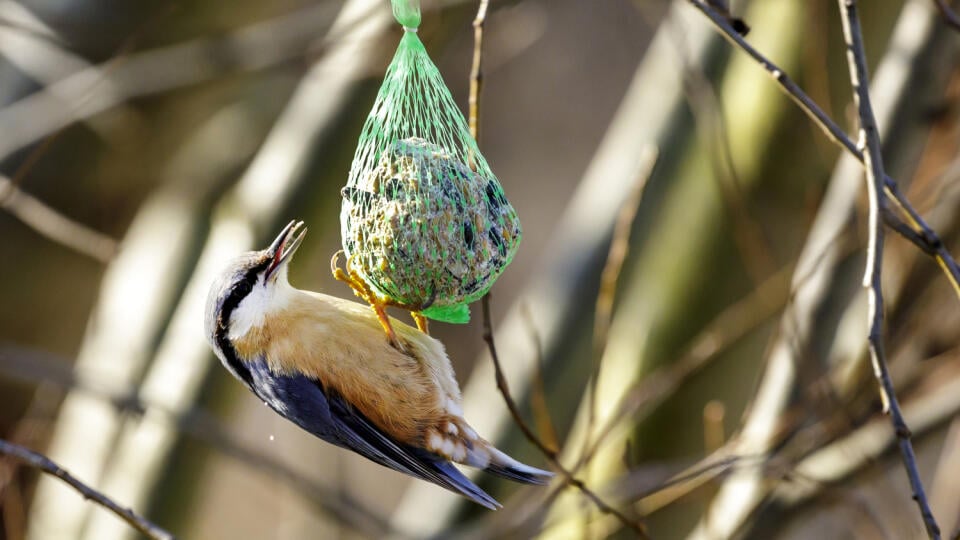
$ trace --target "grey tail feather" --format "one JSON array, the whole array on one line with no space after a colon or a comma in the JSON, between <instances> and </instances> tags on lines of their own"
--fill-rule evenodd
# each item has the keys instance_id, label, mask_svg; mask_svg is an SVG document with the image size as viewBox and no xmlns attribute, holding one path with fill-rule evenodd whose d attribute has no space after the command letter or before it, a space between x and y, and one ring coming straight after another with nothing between
<instances>
[{"instance_id":1,"label":"grey tail feather","mask_svg":"<svg viewBox=\"0 0 960 540\"><path fill-rule=\"evenodd\" d=\"M549 484L555 473L532 467L516 462L515 464L501 463L492 463L484 470L488 473L522 483L538 485L545 485Z\"/></svg>"},{"instance_id":2,"label":"grey tail feather","mask_svg":"<svg viewBox=\"0 0 960 540\"><path fill-rule=\"evenodd\" d=\"M459 493L476 503L481 505L491 510L498 510L503 506L496 500L477 486L464 475L453 465L448 462L435 461L432 464L434 468L438 469L449 482L449 485L442 486Z\"/></svg>"}]
</instances>

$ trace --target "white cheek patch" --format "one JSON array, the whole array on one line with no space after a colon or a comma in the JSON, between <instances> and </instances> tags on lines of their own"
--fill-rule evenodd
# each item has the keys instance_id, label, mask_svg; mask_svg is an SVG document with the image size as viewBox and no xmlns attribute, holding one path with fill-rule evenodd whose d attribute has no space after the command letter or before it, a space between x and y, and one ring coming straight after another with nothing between
<instances>
[{"instance_id":1,"label":"white cheek patch","mask_svg":"<svg viewBox=\"0 0 960 540\"><path fill-rule=\"evenodd\" d=\"M258 281L251 291L232 312L229 324L228 337L232 340L240 339L252 329L262 326L267 313L283 308L287 303L289 294L276 282L269 282L265 285Z\"/></svg>"},{"instance_id":2,"label":"white cheek patch","mask_svg":"<svg viewBox=\"0 0 960 540\"><path fill-rule=\"evenodd\" d=\"M268 301L268 296L266 288L257 283L250 292L231 313L228 336L232 340L239 339L246 335L249 330L262 325Z\"/></svg>"}]
</instances>

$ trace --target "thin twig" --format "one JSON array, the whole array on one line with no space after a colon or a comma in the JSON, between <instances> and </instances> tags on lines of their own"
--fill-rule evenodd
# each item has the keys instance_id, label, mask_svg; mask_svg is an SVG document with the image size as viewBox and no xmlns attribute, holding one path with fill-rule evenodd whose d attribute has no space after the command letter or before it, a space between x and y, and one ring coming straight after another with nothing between
<instances>
[{"instance_id":1,"label":"thin twig","mask_svg":"<svg viewBox=\"0 0 960 540\"><path fill-rule=\"evenodd\" d=\"M72 250L103 263L110 262L117 250L117 242L112 238L66 216L18 188L12 180L0 175L0 208L10 213L39 234Z\"/></svg>"},{"instance_id":2,"label":"thin twig","mask_svg":"<svg viewBox=\"0 0 960 540\"><path fill-rule=\"evenodd\" d=\"M652 371L628 388L614 407L605 424L600 428L581 462L589 460L618 427L627 421L638 423L638 418L648 414L668 397L675 394L676 390L692 376L700 371L729 347L781 311L789 298L789 286L792 267L787 265L758 286L745 297L729 306L706 325L700 333L690 340L690 344L684 353L674 361Z\"/></svg>"},{"instance_id":3,"label":"thin twig","mask_svg":"<svg viewBox=\"0 0 960 540\"><path fill-rule=\"evenodd\" d=\"M489 0L480 0L477 14L473 22L474 32L474 47L470 77L469 100L469 111L468 122L470 131L475 141L479 144L479 101L483 83L482 64L482 52L483 32Z\"/></svg>"},{"instance_id":4,"label":"thin twig","mask_svg":"<svg viewBox=\"0 0 960 540\"><path fill-rule=\"evenodd\" d=\"M874 418L850 431L824 432L817 433L814 427L807 427L812 439L796 457L789 473L792 478L816 479L815 483L805 482L801 484L789 482L781 483L774 488L773 499L789 505L795 505L809 500L816 492L828 485L840 485L844 480L852 477L859 471L876 463L898 440L896 434L890 430L885 419ZM923 380L917 382L917 386L924 389L904 403L904 414L919 436L933 432L955 417L960 409L960 377L956 377L956 370L945 363L944 368L924 373ZM788 426L782 433L796 440L805 436L792 433L795 426Z\"/></svg>"},{"instance_id":5,"label":"thin twig","mask_svg":"<svg viewBox=\"0 0 960 540\"><path fill-rule=\"evenodd\" d=\"M45 456L18 445L13 444L0 438L0 454L11 456L33 467L58 478L78 491L85 499L90 500L112 512L137 530L153 540L175 540L173 535L130 509L122 507L98 491L85 484Z\"/></svg>"},{"instance_id":6,"label":"thin twig","mask_svg":"<svg viewBox=\"0 0 960 540\"><path fill-rule=\"evenodd\" d=\"M645 468L662 468L664 465L656 464L640 467L623 476L609 482L603 487L603 491L619 498L631 501L632 506L649 514L675 503L709 483L725 476L735 467L754 466L752 462L757 462L756 466L764 466L763 458L754 458L724 454L726 448L708 455L673 475L668 476L652 485L647 481L640 480L649 475ZM564 526L579 516L566 512L559 512L554 520L541 524L542 530L547 533ZM613 518L609 516L593 523L600 538L609 537L614 531ZM498 536L511 536L506 533Z\"/></svg>"},{"instance_id":7,"label":"thin twig","mask_svg":"<svg viewBox=\"0 0 960 540\"><path fill-rule=\"evenodd\" d=\"M860 120L859 146L863 149L869 204L869 235L866 265L863 284L868 290L870 327L868 341L874 372L880 386L880 393L898 439L903 462L907 472L913 492L913 498L919 507L928 535L932 539L940 539L940 530L930 509L919 473L911 441L911 434L903 417L889 373L883 342L883 328L884 314L881 281L884 240L884 227L881 217L881 209L886 206L885 179L879 132L873 112L868 89L868 78L863 41L855 0L838 0L847 52L851 80Z\"/></svg>"},{"instance_id":8,"label":"thin twig","mask_svg":"<svg viewBox=\"0 0 960 540\"><path fill-rule=\"evenodd\" d=\"M122 47L120 56L75 72L0 109L0 124L9 127L0 141L0 157L5 157L66 127L136 98L160 93L198 84L232 73L260 70L304 56L309 46L316 38L317 27L330 19L336 4L322 3L315 6L239 28L215 39L202 38L129 54Z\"/></svg>"},{"instance_id":9,"label":"thin twig","mask_svg":"<svg viewBox=\"0 0 960 540\"><path fill-rule=\"evenodd\" d=\"M928 255L932 256L936 256L936 251L928 246L918 232L908 225L892 212L884 212L883 217L886 225L916 246L919 250ZM887 203L895 202L887 198Z\"/></svg>"},{"instance_id":10,"label":"thin twig","mask_svg":"<svg viewBox=\"0 0 960 540\"><path fill-rule=\"evenodd\" d=\"M494 365L497 388L502 395L510 413L514 421L526 438L537 447L555 469L560 472L566 483L575 487L585 496L603 513L614 516L625 526L631 529L641 538L648 538L643 526L608 504L569 471L559 463L559 456L557 451L549 447L535 434L522 417L516 404L510 393L508 383L502 371L493 336L489 302L489 293L482 298L483 326L483 338L489 350Z\"/></svg>"},{"instance_id":11,"label":"thin twig","mask_svg":"<svg viewBox=\"0 0 960 540\"><path fill-rule=\"evenodd\" d=\"M940 524L944 530L957 531L960 524L960 509L956 504L960 499L960 484L955 481L956 472L960 470L960 417L955 417L951 423L938 459L934 481L930 495L932 508L940 512L941 519Z\"/></svg>"},{"instance_id":12,"label":"thin twig","mask_svg":"<svg viewBox=\"0 0 960 540\"><path fill-rule=\"evenodd\" d=\"M722 13L725 18L732 27L741 35L746 36L750 29L749 27L742 19L734 17L730 11L728 3L726 0L706 0L710 5L713 8Z\"/></svg>"},{"instance_id":13,"label":"thin twig","mask_svg":"<svg viewBox=\"0 0 960 540\"><path fill-rule=\"evenodd\" d=\"M527 327L535 349L536 371L531 381L530 396L531 409L534 416L534 424L547 445L554 449L559 448L559 438L548 408L546 397L545 371L542 340L535 325L533 317L525 303L521 307L524 322Z\"/></svg>"},{"instance_id":14,"label":"thin twig","mask_svg":"<svg viewBox=\"0 0 960 540\"><path fill-rule=\"evenodd\" d=\"M960 31L960 15L959 15L951 9L946 0L934 0L937 7L940 12L942 17L947 24L956 30Z\"/></svg>"},{"instance_id":15,"label":"thin twig","mask_svg":"<svg viewBox=\"0 0 960 540\"><path fill-rule=\"evenodd\" d=\"M771 243L762 225L750 212L743 185L730 142L731 127L727 120L717 84L707 76L704 70L692 67L691 54L688 49L684 26L673 19L668 19L669 35L675 41L683 72L683 88L692 112L695 117L698 130L703 129L707 153L717 173L714 177L731 221L732 237L750 277L756 284L776 269ZM708 0L714 8L720 11L734 28L739 29L731 18L726 2L719 3L715 0Z\"/></svg>"},{"instance_id":16,"label":"thin twig","mask_svg":"<svg viewBox=\"0 0 960 540\"><path fill-rule=\"evenodd\" d=\"M935 259L950 281L956 294L960 297L960 267L947 249L945 245L939 237L912 206L900 190L898 185L887 177L886 191L892 195L892 199L905 213L908 223L918 232L921 243L916 243L912 237L905 237L916 245L922 250L935 252Z\"/></svg>"},{"instance_id":17,"label":"thin twig","mask_svg":"<svg viewBox=\"0 0 960 540\"><path fill-rule=\"evenodd\" d=\"M358 533L374 537L409 538L410 534L392 527L382 516L370 509L347 493L309 478L283 461L238 440L209 412L198 407L176 412L163 405L145 400L136 395L123 394L98 384L98 380L78 377L67 360L50 353L9 346L0 347L0 379L29 384L50 385L60 391L78 392L112 407L116 412L140 418L149 410L158 413L162 420L175 427L177 431L250 469L271 477L278 478L300 495L303 500L312 503L339 524ZM4 487L4 479L0 473L0 494Z\"/></svg>"},{"instance_id":18,"label":"thin twig","mask_svg":"<svg viewBox=\"0 0 960 540\"><path fill-rule=\"evenodd\" d=\"M830 141L844 148L862 163L865 161L863 153L838 125L782 70L753 47L728 23L727 19L702 0L688 0L692 5L703 13L728 41L745 52L775 80L783 92L800 107L803 112L824 132ZM932 228L927 224L902 193L894 179L884 175L884 186L888 196L904 211L907 224L914 228L917 234L904 237L926 253L932 253L953 287L956 294L960 299L960 267ZM892 213L892 209L888 206L881 209L885 221L890 222L903 221ZM894 228L899 234L903 228Z\"/></svg>"},{"instance_id":19,"label":"thin twig","mask_svg":"<svg viewBox=\"0 0 960 540\"><path fill-rule=\"evenodd\" d=\"M647 183L652 173L658 157L658 151L655 147L649 146L643 149L641 171L631 191L621 207L615 223L611 243L605 264L600 276L600 286L595 305L593 340L593 363L588 390L587 401L588 405L586 434L581 452L580 461L584 459L591 443L591 437L596 419L597 399L597 388L612 318L614 301L621 272L629 250L632 229L643 195Z\"/></svg>"},{"instance_id":20,"label":"thin twig","mask_svg":"<svg viewBox=\"0 0 960 540\"><path fill-rule=\"evenodd\" d=\"M483 338L488 347L494 366L497 385L515 422L527 439L539 449L556 470L560 471L567 483L576 487L604 513L613 515L627 527L635 531L640 538L648 538L643 526L609 505L560 464L558 458L558 451L546 445L530 428L520 414L517 406L510 393L509 388L501 367L494 342L488 293L482 297L483 327ZM471 134L476 141L479 134L479 99L482 83L482 45L483 31L489 0L480 0L477 15L473 22L475 43L471 73L469 102L470 106L469 123Z\"/></svg>"}]
</instances>

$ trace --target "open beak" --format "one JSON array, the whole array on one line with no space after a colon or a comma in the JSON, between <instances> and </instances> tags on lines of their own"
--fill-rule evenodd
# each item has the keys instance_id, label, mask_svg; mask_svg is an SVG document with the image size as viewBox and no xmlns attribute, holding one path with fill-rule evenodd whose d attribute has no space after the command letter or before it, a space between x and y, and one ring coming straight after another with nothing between
<instances>
[{"instance_id":1,"label":"open beak","mask_svg":"<svg viewBox=\"0 0 960 540\"><path fill-rule=\"evenodd\" d=\"M268 253L271 258L271 262L266 273L266 278L270 278L274 273L278 269L284 264L289 261L302 242L307 230L302 221L291 221L281 232L267 250Z\"/></svg>"}]
</instances>

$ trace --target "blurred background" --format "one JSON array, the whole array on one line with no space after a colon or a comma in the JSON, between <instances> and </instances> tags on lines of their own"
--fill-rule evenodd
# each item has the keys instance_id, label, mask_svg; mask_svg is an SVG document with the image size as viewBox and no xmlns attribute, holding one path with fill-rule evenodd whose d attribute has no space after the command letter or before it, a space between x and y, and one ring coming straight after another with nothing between
<instances>
[{"instance_id":1,"label":"blurred background","mask_svg":"<svg viewBox=\"0 0 960 540\"><path fill-rule=\"evenodd\" d=\"M597 496L647 528L651 538L921 538L924 534L888 419L883 415L866 348L867 316L862 280L867 210L862 166L831 143L751 60L725 42L691 0L492 0L486 23L480 145L522 219L524 238L518 256L494 287L491 300L498 352L513 396L537 435ZM0 0L0 438L43 452L90 485L183 538L631 538L636 534L571 486L527 487L476 477L506 507L495 514L321 442L274 414L221 368L202 338L203 303L211 278L235 254L264 246L292 218L304 219L311 231L290 272L296 287L352 297L329 273L328 259L339 247L339 200L359 133L400 35L386 0L190 1ZM933 0L863 2L861 12L887 171L954 254L960 253L960 32L948 25ZM956 290L932 258L890 231L884 266L887 350L903 411L913 431L921 476L945 537L954 537L960 520L960 304ZM801 0L735 1L729 8L752 28L746 39L788 73L855 140L857 124L836 4ZM57 481L0 456L0 539L137 539L131 527ZM519 432L496 386L477 305L469 326L431 325L446 345L464 391L466 416L479 432L522 461L548 468L548 460ZM421 36L460 106L466 110L477 1L425 0Z\"/></svg>"}]
</instances>

